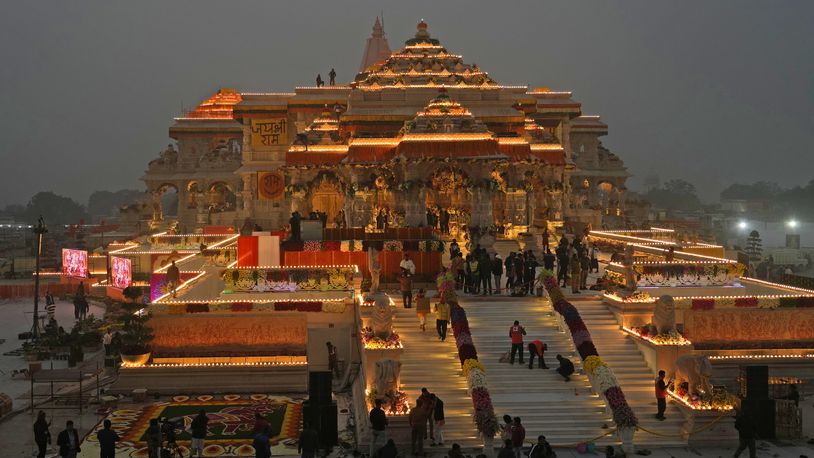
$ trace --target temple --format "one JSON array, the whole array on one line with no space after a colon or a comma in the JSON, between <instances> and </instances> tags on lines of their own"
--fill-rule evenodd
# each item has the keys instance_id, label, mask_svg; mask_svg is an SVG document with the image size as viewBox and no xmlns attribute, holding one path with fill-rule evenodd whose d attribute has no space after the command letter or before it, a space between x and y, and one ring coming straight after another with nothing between
<instances>
[{"instance_id":1,"label":"temple","mask_svg":"<svg viewBox=\"0 0 814 458\"><path fill-rule=\"evenodd\" d=\"M222 89L170 126L170 136L177 141L152 162L143 178L152 197L152 221L162 221L165 215L175 215L182 230L205 224L233 224L240 226L247 218L264 228L284 228L291 212L327 214L327 227L375 227L378 215L385 215L390 227L432 226L451 235L473 228L493 231L500 237L514 238L519 233L541 234L543 228L619 227L625 224L625 181L628 174L620 158L601 145L600 137L607 135L607 126L597 116L583 116L581 104L573 99L571 93L500 84L481 68L448 51L422 21L402 49L391 53L378 18L365 48L361 70L350 84L298 88L288 93L242 93L232 89ZM178 192L177 209L163 209L161 196L170 189Z\"/></svg>"}]
</instances>

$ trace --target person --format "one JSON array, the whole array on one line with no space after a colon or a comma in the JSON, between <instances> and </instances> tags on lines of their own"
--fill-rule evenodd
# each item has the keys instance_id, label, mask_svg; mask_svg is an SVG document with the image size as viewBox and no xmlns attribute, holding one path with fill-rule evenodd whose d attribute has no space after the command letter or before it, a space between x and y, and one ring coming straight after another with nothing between
<instances>
[{"instance_id":1,"label":"person","mask_svg":"<svg viewBox=\"0 0 814 458\"><path fill-rule=\"evenodd\" d=\"M787 400L791 400L794 401L796 406L800 405L799 404L799 400L800 396L796 384L790 384L789 387L789 393L786 397Z\"/></svg>"},{"instance_id":2,"label":"person","mask_svg":"<svg viewBox=\"0 0 814 458\"><path fill-rule=\"evenodd\" d=\"M500 449L498 454L498 458L515 458L515 454L513 448L512 439L508 439L504 441L504 447Z\"/></svg>"},{"instance_id":3,"label":"person","mask_svg":"<svg viewBox=\"0 0 814 458\"><path fill-rule=\"evenodd\" d=\"M599 262L598 258L599 250L597 246L596 245L592 245L591 250L591 259L590 268L592 272L599 273Z\"/></svg>"},{"instance_id":4,"label":"person","mask_svg":"<svg viewBox=\"0 0 814 458\"><path fill-rule=\"evenodd\" d=\"M271 427L268 421L259 411L255 411L255 421L253 429L253 433L256 434L262 431L267 428L270 430Z\"/></svg>"},{"instance_id":5,"label":"person","mask_svg":"<svg viewBox=\"0 0 814 458\"><path fill-rule=\"evenodd\" d=\"M555 261L556 257L548 248L543 256L543 261L544 269L548 270L553 272L555 267Z\"/></svg>"},{"instance_id":6,"label":"person","mask_svg":"<svg viewBox=\"0 0 814 458\"><path fill-rule=\"evenodd\" d=\"M331 341L327 341L326 344L328 356L328 360L329 370L335 377L339 377L338 359L337 352L337 347L333 345Z\"/></svg>"},{"instance_id":7,"label":"person","mask_svg":"<svg viewBox=\"0 0 814 458\"><path fill-rule=\"evenodd\" d=\"M657 402L657 411L656 418L662 421L666 419L664 415L666 408L667 385L665 381L665 375L666 375L664 370L659 370L657 378L655 382L655 394Z\"/></svg>"},{"instance_id":8,"label":"person","mask_svg":"<svg viewBox=\"0 0 814 458\"><path fill-rule=\"evenodd\" d=\"M675 248L674 246L670 246L667 253L665 255L665 260L666 262L670 262L674 261L675 257Z\"/></svg>"},{"instance_id":9,"label":"person","mask_svg":"<svg viewBox=\"0 0 814 458\"><path fill-rule=\"evenodd\" d=\"M524 364L523 336L527 334L525 330L516 319L510 329L509 335L511 339L511 345L510 364L514 365L515 358L515 354L519 352L519 364Z\"/></svg>"},{"instance_id":10,"label":"person","mask_svg":"<svg viewBox=\"0 0 814 458\"><path fill-rule=\"evenodd\" d=\"M534 287L536 275L536 270L539 264L538 263L535 256L531 250L526 251L525 269L524 280L525 286L524 290L530 294L534 294Z\"/></svg>"},{"instance_id":11,"label":"person","mask_svg":"<svg viewBox=\"0 0 814 458\"><path fill-rule=\"evenodd\" d=\"M381 407L382 403L382 399L376 399L374 408L370 410L369 417L371 428L371 437L369 449L369 456L373 457L378 449L381 447L381 443L385 442L387 438L386 428L388 424L388 421L384 412Z\"/></svg>"},{"instance_id":12,"label":"person","mask_svg":"<svg viewBox=\"0 0 814 458\"><path fill-rule=\"evenodd\" d=\"M497 252L491 262L492 270L492 274L494 278L494 282L495 294L500 294L502 290L501 289L501 283L503 271L503 261Z\"/></svg>"},{"instance_id":13,"label":"person","mask_svg":"<svg viewBox=\"0 0 814 458\"><path fill-rule=\"evenodd\" d=\"M511 251L504 262L507 279L506 285L506 289L511 292L513 290L515 279L514 261L515 253Z\"/></svg>"},{"instance_id":14,"label":"person","mask_svg":"<svg viewBox=\"0 0 814 458\"><path fill-rule=\"evenodd\" d=\"M38 450L37 458L44 458L47 450L47 446L51 441L51 435L49 430L50 424L46 419L46 413L41 410L38 413L37 418L33 426L34 437Z\"/></svg>"},{"instance_id":15,"label":"person","mask_svg":"<svg viewBox=\"0 0 814 458\"><path fill-rule=\"evenodd\" d=\"M146 432L148 449L148 456L151 458L161 458L162 440L162 433L158 418L153 418L149 420L149 425Z\"/></svg>"},{"instance_id":16,"label":"person","mask_svg":"<svg viewBox=\"0 0 814 458\"><path fill-rule=\"evenodd\" d=\"M408 270L401 268L401 274L399 280L400 290L402 294L404 308L412 308L412 278Z\"/></svg>"},{"instance_id":17,"label":"person","mask_svg":"<svg viewBox=\"0 0 814 458\"><path fill-rule=\"evenodd\" d=\"M175 260L173 260L170 267L166 270L166 282L170 289L173 298L175 298L179 281L180 281L180 271L176 264Z\"/></svg>"},{"instance_id":18,"label":"person","mask_svg":"<svg viewBox=\"0 0 814 458\"><path fill-rule=\"evenodd\" d=\"M538 364L539 368L544 369L548 369L548 368L544 360L544 352L547 348L547 345L538 339L536 339L528 344L529 358L529 369L533 369L533 362L535 357L538 357Z\"/></svg>"},{"instance_id":19,"label":"person","mask_svg":"<svg viewBox=\"0 0 814 458\"><path fill-rule=\"evenodd\" d=\"M204 410L200 410L197 416L193 420L190 427L191 431L191 456L202 457L205 444L205 439L207 435L208 427L208 416Z\"/></svg>"},{"instance_id":20,"label":"person","mask_svg":"<svg viewBox=\"0 0 814 458\"><path fill-rule=\"evenodd\" d=\"M420 329L425 332L425 326L426 316L430 311L430 300L425 295L425 290L422 288L418 290L415 300L416 306L416 313L418 317L419 321Z\"/></svg>"},{"instance_id":21,"label":"person","mask_svg":"<svg viewBox=\"0 0 814 458\"><path fill-rule=\"evenodd\" d=\"M529 458L556 458L556 454L551 446L546 439L544 435L540 435L537 442L533 445L528 454Z\"/></svg>"},{"instance_id":22,"label":"person","mask_svg":"<svg viewBox=\"0 0 814 458\"><path fill-rule=\"evenodd\" d=\"M428 416L427 410L417 401L416 407L410 411L408 419L411 432L411 450L413 455L418 456L424 456L423 445L424 436L426 433L426 424Z\"/></svg>"},{"instance_id":23,"label":"person","mask_svg":"<svg viewBox=\"0 0 814 458\"><path fill-rule=\"evenodd\" d=\"M433 421L434 405L434 401L432 393L430 393L426 387L421 387L421 394L417 400L417 404L419 407L424 409L427 417L427 426L429 429L429 438L434 439L434 426ZM423 438L428 440L427 428L425 428Z\"/></svg>"},{"instance_id":24,"label":"person","mask_svg":"<svg viewBox=\"0 0 814 458\"><path fill-rule=\"evenodd\" d=\"M526 286L524 282L525 276L525 260L522 252L520 252L515 258L513 263L515 272L514 293L513 295L520 296L524 296L525 294L524 289L525 291Z\"/></svg>"},{"instance_id":25,"label":"person","mask_svg":"<svg viewBox=\"0 0 814 458\"><path fill-rule=\"evenodd\" d=\"M110 330L110 328L108 328L102 338L103 345L105 350L105 355L107 356L111 356L112 352L111 351L111 346L113 338L113 336Z\"/></svg>"},{"instance_id":26,"label":"person","mask_svg":"<svg viewBox=\"0 0 814 458\"><path fill-rule=\"evenodd\" d=\"M562 356L563 355L557 354L556 358L559 362L559 366L556 371L566 380L564 381L570 381L570 377L574 372L574 365L569 359Z\"/></svg>"},{"instance_id":27,"label":"person","mask_svg":"<svg viewBox=\"0 0 814 458\"><path fill-rule=\"evenodd\" d=\"M447 458L464 458L464 456L462 452L460 444L457 443L453 443L451 448L448 452L447 456L449 457Z\"/></svg>"},{"instance_id":28,"label":"person","mask_svg":"<svg viewBox=\"0 0 814 458\"><path fill-rule=\"evenodd\" d=\"M480 284L480 287L482 291L482 295L492 295L492 263L491 259L486 251L483 249L480 255L478 270L479 270L479 279L477 280Z\"/></svg>"},{"instance_id":29,"label":"person","mask_svg":"<svg viewBox=\"0 0 814 458\"><path fill-rule=\"evenodd\" d=\"M340 209L337 214L334 220L335 226L338 228L345 228L346 224L345 213L343 209Z\"/></svg>"},{"instance_id":30,"label":"person","mask_svg":"<svg viewBox=\"0 0 814 458\"><path fill-rule=\"evenodd\" d=\"M270 432L268 428L264 428L264 429L255 433L253 440L252 445L255 450L255 458L270 458L271 456ZM298 445L298 452L302 447L302 441L300 441Z\"/></svg>"},{"instance_id":31,"label":"person","mask_svg":"<svg viewBox=\"0 0 814 458\"><path fill-rule=\"evenodd\" d=\"M591 269L591 262L589 257L587 253L585 253L580 257L581 267L580 286L580 290L588 289L587 282L588 275Z\"/></svg>"},{"instance_id":32,"label":"person","mask_svg":"<svg viewBox=\"0 0 814 458\"><path fill-rule=\"evenodd\" d=\"M112 425L111 421L109 419L105 419L103 425L103 429L97 432L97 438L100 449L100 458L115 458L115 445L120 439L117 433L111 429Z\"/></svg>"},{"instance_id":33,"label":"person","mask_svg":"<svg viewBox=\"0 0 814 458\"><path fill-rule=\"evenodd\" d=\"M580 251L577 247L576 240L574 246L570 250L569 260L571 279L571 290L572 294L576 294L581 293L579 289L581 281L581 262L579 254Z\"/></svg>"},{"instance_id":34,"label":"person","mask_svg":"<svg viewBox=\"0 0 814 458\"><path fill-rule=\"evenodd\" d=\"M297 445L297 452L299 452L301 458L314 458L316 455L319 448L319 433L313 428L312 428L310 423L305 423L300 434L300 439Z\"/></svg>"},{"instance_id":35,"label":"person","mask_svg":"<svg viewBox=\"0 0 814 458\"><path fill-rule=\"evenodd\" d=\"M378 458L397 458L398 452L396 445L393 439L388 439L386 444L378 452Z\"/></svg>"},{"instance_id":36,"label":"person","mask_svg":"<svg viewBox=\"0 0 814 458\"><path fill-rule=\"evenodd\" d=\"M444 441L443 428L445 424L444 402L433 393L431 396L434 407L432 418L434 421L434 436L432 439L432 445L437 445L444 446Z\"/></svg>"},{"instance_id":37,"label":"person","mask_svg":"<svg viewBox=\"0 0 814 458\"><path fill-rule=\"evenodd\" d=\"M51 292L47 289L45 296L47 319L49 323L55 321L55 300Z\"/></svg>"},{"instance_id":38,"label":"person","mask_svg":"<svg viewBox=\"0 0 814 458\"><path fill-rule=\"evenodd\" d=\"M402 260L400 262L399 266L402 270L406 270L410 276L415 275L416 267L414 263L411 259L408 253L405 253Z\"/></svg>"},{"instance_id":39,"label":"person","mask_svg":"<svg viewBox=\"0 0 814 458\"><path fill-rule=\"evenodd\" d=\"M542 237L542 250L545 252L549 251L549 242L550 236L547 225L543 230Z\"/></svg>"},{"instance_id":40,"label":"person","mask_svg":"<svg viewBox=\"0 0 814 458\"><path fill-rule=\"evenodd\" d=\"M73 299L74 309L75 320L80 320L81 314L83 307L82 301L84 300L84 297L77 294L78 295L75 295Z\"/></svg>"},{"instance_id":41,"label":"person","mask_svg":"<svg viewBox=\"0 0 814 458\"><path fill-rule=\"evenodd\" d=\"M738 431L739 445L734 454L734 457L737 458L748 446L750 458L756 458L755 429L754 421L751 416L751 413L743 409L737 415L735 421L735 427Z\"/></svg>"},{"instance_id":42,"label":"person","mask_svg":"<svg viewBox=\"0 0 814 458\"><path fill-rule=\"evenodd\" d=\"M333 67L329 73L329 85L331 86L335 86L335 83L336 73L334 68Z\"/></svg>"},{"instance_id":43,"label":"person","mask_svg":"<svg viewBox=\"0 0 814 458\"><path fill-rule=\"evenodd\" d=\"M290 231L290 240L295 241L301 241L301 216L298 211L291 212L291 218L289 219Z\"/></svg>"},{"instance_id":44,"label":"person","mask_svg":"<svg viewBox=\"0 0 814 458\"><path fill-rule=\"evenodd\" d=\"M384 228L384 210L380 209L376 214L375 218L377 231L378 230L383 230Z\"/></svg>"},{"instance_id":45,"label":"person","mask_svg":"<svg viewBox=\"0 0 814 458\"><path fill-rule=\"evenodd\" d=\"M321 77L321 74L318 74L316 78L316 85L318 88L324 86L324 82Z\"/></svg>"},{"instance_id":46,"label":"person","mask_svg":"<svg viewBox=\"0 0 814 458\"><path fill-rule=\"evenodd\" d=\"M563 288L567 286L569 266L568 244L567 239L564 237L560 239L560 243L556 250L557 266L557 274L558 284Z\"/></svg>"},{"instance_id":47,"label":"person","mask_svg":"<svg viewBox=\"0 0 814 458\"><path fill-rule=\"evenodd\" d=\"M501 440L504 441L511 440L513 421L512 417L508 415L504 415L502 418L504 423L501 427L500 436L501 434Z\"/></svg>"},{"instance_id":48,"label":"person","mask_svg":"<svg viewBox=\"0 0 814 458\"><path fill-rule=\"evenodd\" d=\"M466 262L467 278L467 283L469 287L468 293L478 294L480 289L479 274L479 265L477 257L473 254L467 256Z\"/></svg>"},{"instance_id":49,"label":"person","mask_svg":"<svg viewBox=\"0 0 814 458\"><path fill-rule=\"evenodd\" d=\"M450 234L450 224L449 226L450 214L445 208L440 211L440 226L442 234Z\"/></svg>"},{"instance_id":50,"label":"person","mask_svg":"<svg viewBox=\"0 0 814 458\"><path fill-rule=\"evenodd\" d=\"M445 341L446 336L447 332L447 327L449 322L450 316L450 306L443 299L435 305L436 311L436 329L438 334L441 341Z\"/></svg>"},{"instance_id":51,"label":"person","mask_svg":"<svg viewBox=\"0 0 814 458\"><path fill-rule=\"evenodd\" d=\"M81 451L78 433L74 428L73 421L68 420L66 423L66 428L58 434L57 445L59 448L59 456L65 458L76 458L77 454Z\"/></svg>"},{"instance_id":52,"label":"person","mask_svg":"<svg viewBox=\"0 0 814 458\"><path fill-rule=\"evenodd\" d=\"M461 251L456 239L453 239L449 247L450 258L455 258L461 255Z\"/></svg>"},{"instance_id":53,"label":"person","mask_svg":"<svg viewBox=\"0 0 814 458\"><path fill-rule=\"evenodd\" d=\"M522 450L525 438L526 432L524 427L521 423L521 417L514 417L512 429L512 438L511 440L515 456L515 458L522 458Z\"/></svg>"},{"instance_id":54,"label":"person","mask_svg":"<svg viewBox=\"0 0 814 458\"><path fill-rule=\"evenodd\" d=\"M169 418L164 417L161 422L161 426L162 440L166 442L167 449L173 450L177 449L176 434L176 430L177 428L174 422L170 421Z\"/></svg>"}]
</instances>

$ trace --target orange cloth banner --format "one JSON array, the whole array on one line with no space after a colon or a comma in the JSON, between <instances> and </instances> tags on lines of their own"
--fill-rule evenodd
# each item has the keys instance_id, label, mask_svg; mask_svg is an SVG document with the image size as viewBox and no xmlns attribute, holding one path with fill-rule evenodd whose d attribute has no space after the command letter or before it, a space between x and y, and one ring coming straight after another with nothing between
<instances>
[{"instance_id":1,"label":"orange cloth banner","mask_svg":"<svg viewBox=\"0 0 814 458\"><path fill-rule=\"evenodd\" d=\"M731 309L700 311L686 311L684 319L684 335L693 342L714 341L734 342L741 341L769 341L792 340L801 341L814 340L814 309L802 309L798 308L790 309L763 309L749 308L747 309Z\"/></svg>"},{"instance_id":2,"label":"orange cloth banner","mask_svg":"<svg viewBox=\"0 0 814 458\"><path fill-rule=\"evenodd\" d=\"M210 313L177 315L155 315L150 319L148 324L153 330L155 337L152 343L154 356L170 357L187 356L252 356L305 355L307 339L307 319L304 313L292 313L276 312L259 314L244 313L230 314L220 314Z\"/></svg>"},{"instance_id":3,"label":"orange cloth banner","mask_svg":"<svg viewBox=\"0 0 814 458\"><path fill-rule=\"evenodd\" d=\"M260 200L278 200L284 198L285 188L285 177L283 173L279 172L259 172L257 176L258 184L257 182L258 196Z\"/></svg>"}]
</instances>

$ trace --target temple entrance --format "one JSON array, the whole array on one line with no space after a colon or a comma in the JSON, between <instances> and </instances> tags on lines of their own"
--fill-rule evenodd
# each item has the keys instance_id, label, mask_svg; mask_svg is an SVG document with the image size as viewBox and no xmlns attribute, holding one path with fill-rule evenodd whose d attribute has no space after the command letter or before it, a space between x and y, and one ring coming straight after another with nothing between
<instances>
[{"instance_id":1,"label":"temple entrance","mask_svg":"<svg viewBox=\"0 0 814 458\"><path fill-rule=\"evenodd\" d=\"M341 193L337 184L326 180L322 180L317 188L312 192L311 201L311 211L323 213L327 214L327 223L328 227L337 227L340 223L337 218L340 217L340 211L343 211L345 200L343 193Z\"/></svg>"},{"instance_id":2,"label":"temple entrance","mask_svg":"<svg viewBox=\"0 0 814 458\"><path fill-rule=\"evenodd\" d=\"M428 224L435 227L443 234L448 234L456 238L469 225L472 208L470 194L466 187L469 180L467 176L459 170L447 166L436 171L431 177L431 188L426 195L426 204L428 220Z\"/></svg>"},{"instance_id":3,"label":"temple entrance","mask_svg":"<svg viewBox=\"0 0 814 458\"><path fill-rule=\"evenodd\" d=\"M216 182L211 185L209 189L209 213L219 213L227 211L232 211L235 209L236 199L235 195L226 183L222 182Z\"/></svg>"},{"instance_id":4,"label":"temple entrance","mask_svg":"<svg viewBox=\"0 0 814 458\"><path fill-rule=\"evenodd\" d=\"M153 206L153 215L152 219L155 221L160 221L164 220L164 217L175 218L178 214L178 189L173 183L164 183L153 192L152 204Z\"/></svg>"}]
</instances>

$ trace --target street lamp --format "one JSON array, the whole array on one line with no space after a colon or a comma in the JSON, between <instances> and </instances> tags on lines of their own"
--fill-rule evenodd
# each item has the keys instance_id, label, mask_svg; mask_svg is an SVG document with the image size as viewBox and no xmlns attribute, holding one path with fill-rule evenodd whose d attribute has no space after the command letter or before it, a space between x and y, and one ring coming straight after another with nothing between
<instances>
[{"instance_id":1,"label":"street lamp","mask_svg":"<svg viewBox=\"0 0 814 458\"><path fill-rule=\"evenodd\" d=\"M792 219L787 222L787 226L792 229L794 229L798 227L798 223L796 220Z\"/></svg>"},{"instance_id":2,"label":"street lamp","mask_svg":"<svg viewBox=\"0 0 814 458\"><path fill-rule=\"evenodd\" d=\"M742 220L743 221L739 221L737 225L740 230L744 230L747 229L748 225L748 223L747 222Z\"/></svg>"},{"instance_id":3,"label":"street lamp","mask_svg":"<svg viewBox=\"0 0 814 458\"><path fill-rule=\"evenodd\" d=\"M35 280L34 311L33 315L32 338L36 338L39 337L39 327L38 323L39 319L38 315L39 299L40 269L40 260L42 248L42 243L43 235L48 232L48 231L44 224L42 216L39 216L37 225L32 228L37 237L37 244L35 260Z\"/></svg>"}]
</instances>

